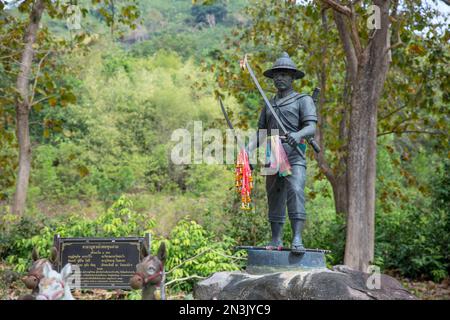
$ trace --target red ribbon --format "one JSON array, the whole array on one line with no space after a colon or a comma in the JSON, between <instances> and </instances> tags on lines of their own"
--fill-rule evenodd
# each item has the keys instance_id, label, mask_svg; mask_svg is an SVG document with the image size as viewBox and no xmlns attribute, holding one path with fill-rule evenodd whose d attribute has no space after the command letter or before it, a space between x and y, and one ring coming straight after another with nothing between
<instances>
[{"instance_id":1,"label":"red ribbon","mask_svg":"<svg viewBox=\"0 0 450 320\"><path fill-rule=\"evenodd\" d=\"M253 181L248 155L245 149L241 149L238 156L236 166L235 172L236 182L236 190L241 196L241 209L246 210L250 210L251 197L250 197L253 186Z\"/></svg>"}]
</instances>

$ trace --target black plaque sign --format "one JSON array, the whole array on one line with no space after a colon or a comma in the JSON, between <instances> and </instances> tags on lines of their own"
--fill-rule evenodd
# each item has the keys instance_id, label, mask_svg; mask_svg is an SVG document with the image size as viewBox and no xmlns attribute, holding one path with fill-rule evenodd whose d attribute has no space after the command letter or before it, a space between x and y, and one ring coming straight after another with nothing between
<instances>
[{"instance_id":1,"label":"black plaque sign","mask_svg":"<svg viewBox=\"0 0 450 320\"><path fill-rule=\"evenodd\" d=\"M140 250L146 238L140 237L110 238L63 238L55 237L55 243L59 253L58 271L68 263L79 267L80 273L80 287L83 289L98 288L107 289L130 289L129 280L135 272L136 265L140 262Z\"/></svg>"}]
</instances>

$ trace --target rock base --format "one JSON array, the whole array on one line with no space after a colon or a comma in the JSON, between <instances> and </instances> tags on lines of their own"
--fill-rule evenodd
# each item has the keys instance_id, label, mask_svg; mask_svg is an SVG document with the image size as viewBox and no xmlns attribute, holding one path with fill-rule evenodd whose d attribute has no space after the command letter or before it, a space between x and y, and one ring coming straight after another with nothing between
<instances>
[{"instance_id":1,"label":"rock base","mask_svg":"<svg viewBox=\"0 0 450 320\"><path fill-rule=\"evenodd\" d=\"M413 300L417 298L406 290L396 279L383 274L379 275L379 282L371 280L376 276L350 269L345 266L335 266L333 270L319 269L304 271L290 271L259 275L253 275L242 272L219 272L204 280L197 283L194 288L194 298L201 300L309 300Z\"/></svg>"}]
</instances>

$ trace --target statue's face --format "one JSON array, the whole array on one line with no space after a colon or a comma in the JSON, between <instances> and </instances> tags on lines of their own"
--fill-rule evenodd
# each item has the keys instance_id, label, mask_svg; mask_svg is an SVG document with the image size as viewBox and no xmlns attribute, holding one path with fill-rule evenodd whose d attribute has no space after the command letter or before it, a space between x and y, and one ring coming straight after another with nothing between
<instances>
[{"instance_id":1,"label":"statue's face","mask_svg":"<svg viewBox=\"0 0 450 320\"><path fill-rule=\"evenodd\" d=\"M292 72L288 70L279 70L274 73L273 79L275 87L280 91L283 91L292 88L293 76Z\"/></svg>"}]
</instances>

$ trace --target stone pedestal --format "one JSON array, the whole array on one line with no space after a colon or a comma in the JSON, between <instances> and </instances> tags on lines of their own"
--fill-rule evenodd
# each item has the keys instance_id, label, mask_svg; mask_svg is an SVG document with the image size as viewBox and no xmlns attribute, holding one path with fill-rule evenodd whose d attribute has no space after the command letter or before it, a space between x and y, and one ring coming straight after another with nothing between
<instances>
[{"instance_id":1,"label":"stone pedestal","mask_svg":"<svg viewBox=\"0 0 450 320\"><path fill-rule=\"evenodd\" d=\"M230 272L217 272L210 277L197 283L194 287L194 299L209 300L213 299L222 300L375 300L416 299L416 297L407 291L398 281L391 277L383 274L379 275L379 287L372 287L370 278L370 274L352 270L345 266L335 266L332 270L315 268L308 271L291 271L256 275L238 271Z\"/></svg>"},{"instance_id":2,"label":"stone pedestal","mask_svg":"<svg viewBox=\"0 0 450 320\"><path fill-rule=\"evenodd\" d=\"M275 250L266 250L260 247L237 247L248 251L248 256L246 271L220 272L215 273L208 278L197 283L194 287L194 299L215 299L222 300L367 300L416 299L416 297L403 288L399 282L393 278L383 274L373 275L353 270L345 266L335 266L332 270L326 269L325 256L326 250L308 249L302 254L293 254L287 247L279 251ZM378 277L377 286L373 286L372 276Z\"/></svg>"},{"instance_id":3,"label":"stone pedestal","mask_svg":"<svg viewBox=\"0 0 450 320\"><path fill-rule=\"evenodd\" d=\"M250 274L261 274L288 271L306 271L314 269L325 269L326 265L325 254L323 250L317 250L307 249L306 252L299 254L295 254L288 250L279 251L275 250L261 250L247 249L248 257L246 272Z\"/></svg>"}]
</instances>

